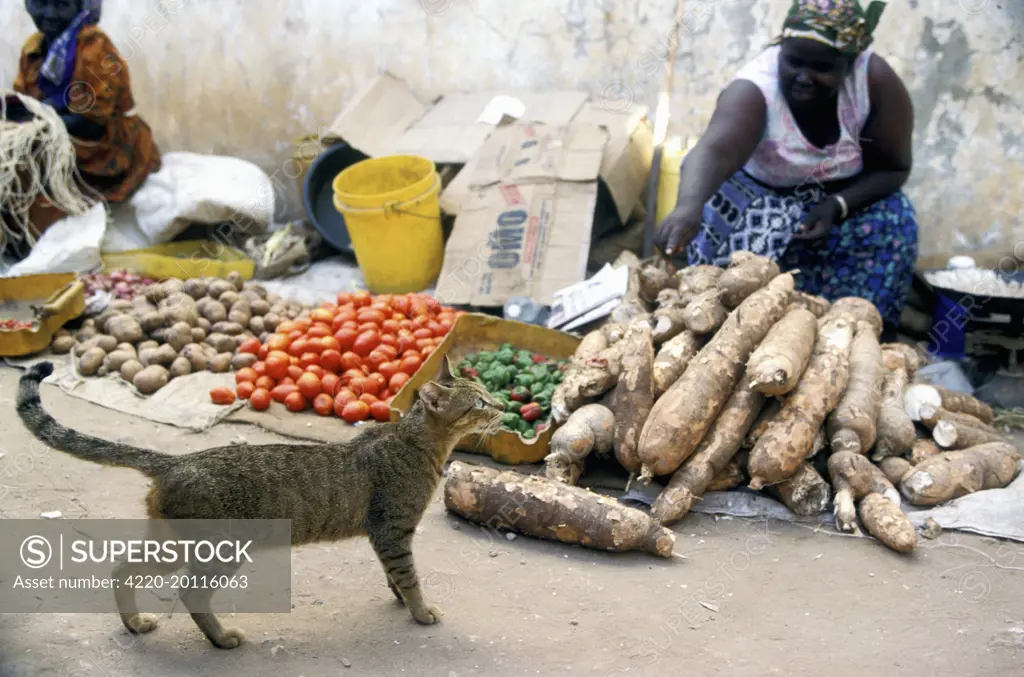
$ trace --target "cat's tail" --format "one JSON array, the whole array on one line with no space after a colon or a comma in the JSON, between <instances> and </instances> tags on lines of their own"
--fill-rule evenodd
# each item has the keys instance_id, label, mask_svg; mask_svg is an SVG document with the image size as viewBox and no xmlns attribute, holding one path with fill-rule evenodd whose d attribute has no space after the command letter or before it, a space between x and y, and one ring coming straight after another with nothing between
<instances>
[{"instance_id":1,"label":"cat's tail","mask_svg":"<svg viewBox=\"0 0 1024 677\"><path fill-rule=\"evenodd\" d=\"M39 439L51 447L85 460L104 465L133 468L150 476L158 474L169 465L174 457L81 434L58 423L42 406L38 385L53 372L53 363L41 362L28 369L20 379L16 407L17 411L27 428Z\"/></svg>"}]
</instances>

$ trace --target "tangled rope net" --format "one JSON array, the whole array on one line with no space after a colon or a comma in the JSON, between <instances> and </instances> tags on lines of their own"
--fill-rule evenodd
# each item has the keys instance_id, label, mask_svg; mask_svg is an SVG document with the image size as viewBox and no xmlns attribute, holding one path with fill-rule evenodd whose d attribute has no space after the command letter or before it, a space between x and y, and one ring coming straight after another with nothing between
<instances>
[{"instance_id":1,"label":"tangled rope net","mask_svg":"<svg viewBox=\"0 0 1024 677\"><path fill-rule=\"evenodd\" d=\"M54 206L69 215L84 214L101 197L89 198L83 192L82 187L86 185L77 170L75 148L64 124L55 109L37 100L6 89L0 89L0 206L4 213L0 235L0 252L5 251L11 242L25 242L33 248L41 234L29 221L29 211L40 195ZM8 98L16 98L33 117L29 120L21 122L8 119Z\"/></svg>"}]
</instances>

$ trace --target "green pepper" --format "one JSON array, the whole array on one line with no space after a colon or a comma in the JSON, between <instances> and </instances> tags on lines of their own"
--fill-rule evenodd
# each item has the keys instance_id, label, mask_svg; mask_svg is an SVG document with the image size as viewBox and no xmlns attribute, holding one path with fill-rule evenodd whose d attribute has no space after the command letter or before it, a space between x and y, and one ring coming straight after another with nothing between
<instances>
[{"instance_id":1,"label":"green pepper","mask_svg":"<svg viewBox=\"0 0 1024 677\"><path fill-rule=\"evenodd\" d=\"M523 405L522 403L514 400L505 402L505 408L506 412L510 412L518 415Z\"/></svg>"},{"instance_id":2,"label":"green pepper","mask_svg":"<svg viewBox=\"0 0 1024 677\"><path fill-rule=\"evenodd\" d=\"M561 384L564 378L564 374L560 371L555 371L549 378L550 382L556 385Z\"/></svg>"},{"instance_id":3,"label":"green pepper","mask_svg":"<svg viewBox=\"0 0 1024 677\"><path fill-rule=\"evenodd\" d=\"M515 354L510 350L503 350L498 353L496 357L496 361L504 365L512 365L515 360Z\"/></svg>"},{"instance_id":4,"label":"green pepper","mask_svg":"<svg viewBox=\"0 0 1024 677\"><path fill-rule=\"evenodd\" d=\"M545 392L551 385L543 381L539 381L530 386L531 394L535 397Z\"/></svg>"},{"instance_id":5,"label":"green pepper","mask_svg":"<svg viewBox=\"0 0 1024 677\"><path fill-rule=\"evenodd\" d=\"M520 435L525 439L534 439L536 436L536 432L532 429L524 431Z\"/></svg>"},{"instance_id":6,"label":"green pepper","mask_svg":"<svg viewBox=\"0 0 1024 677\"><path fill-rule=\"evenodd\" d=\"M522 420L517 413L507 412L502 415L502 420L501 422L502 426L515 430L519 429L519 425Z\"/></svg>"},{"instance_id":7,"label":"green pepper","mask_svg":"<svg viewBox=\"0 0 1024 677\"><path fill-rule=\"evenodd\" d=\"M518 425L518 430L520 433L524 433L529 430L532 430L532 427L530 423L520 418Z\"/></svg>"},{"instance_id":8,"label":"green pepper","mask_svg":"<svg viewBox=\"0 0 1024 677\"><path fill-rule=\"evenodd\" d=\"M533 401L541 406L545 411L549 409L551 405L551 397L548 395L542 393L542 394L536 396Z\"/></svg>"},{"instance_id":9,"label":"green pepper","mask_svg":"<svg viewBox=\"0 0 1024 677\"><path fill-rule=\"evenodd\" d=\"M532 375L524 373L520 373L515 379L516 385L526 388L531 387L534 383L535 379Z\"/></svg>"},{"instance_id":10,"label":"green pepper","mask_svg":"<svg viewBox=\"0 0 1024 677\"><path fill-rule=\"evenodd\" d=\"M520 355L515 359L515 364L518 368L523 370L528 369L533 365L532 361L528 356L524 358Z\"/></svg>"},{"instance_id":11,"label":"green pepper","mask_svg":"<svg viewBox=\"0 0 1024 677\"><path fill-rule=\"evenodd\" d=\"M514 346L510 343L503 343L499 348L500 351L509 351L513 352L515 351Z\"/></svg>"},{"instance_id":12,"label":"green pepper","mask_svg":"<svg viewBox=\"0 0 1024 677\"><path fill-rule=\"evenodd\" d=\"M534 378L536 380L546 380L549 375L546 365L540 364L534 366L530 369L530 373Z\"/></svg>"}]
</instances>

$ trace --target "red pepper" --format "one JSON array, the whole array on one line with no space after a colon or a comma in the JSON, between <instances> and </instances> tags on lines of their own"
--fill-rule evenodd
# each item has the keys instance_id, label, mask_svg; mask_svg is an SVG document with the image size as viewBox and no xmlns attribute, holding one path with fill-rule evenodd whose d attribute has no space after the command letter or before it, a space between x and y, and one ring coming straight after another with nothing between
<instances>
[{"instance_id":1,"label":"red pepper","mask_svg":"<svg viewBox=\"0 0 1024 677\"><path fill-rule=\"evenodd\" d=\"M519 387L513 390L511 394L512 399L518 402L528 402L532 396L529 390L525 388Z\"/></svg>"},{"instance_id":2,"label":"red pepper","mask_svg":"<svg viewBox=\"0 0 1024 677\"><path fill-rule=\"evenodd\" d=\"M549 361L545 356L535 353L530 356L534 364L538 364L543 363Z\"/></svg>"},{"instance_id":3,"label":"red pepper","mask_svg":"<svg viewBox=\"0 0 1024 677\"><path fill-rule=\"evenodd\" d=\"M461 371L461 376L465 378L479 378L479 373L475 368L469 367L464 367Z\"/></svg>"},{"instance_id":4,"label":"red pepper","mask_svg":"<svg viewBox=\"0 0 1024 677\"><path fill-rule=\"evenodd\" d=\"M531 404L524 405L520 411L520 415L523 420L529 423L531 423L539 419L543 413L542 407L537 403L529 403Z\"/></svg>"}]
</instances>

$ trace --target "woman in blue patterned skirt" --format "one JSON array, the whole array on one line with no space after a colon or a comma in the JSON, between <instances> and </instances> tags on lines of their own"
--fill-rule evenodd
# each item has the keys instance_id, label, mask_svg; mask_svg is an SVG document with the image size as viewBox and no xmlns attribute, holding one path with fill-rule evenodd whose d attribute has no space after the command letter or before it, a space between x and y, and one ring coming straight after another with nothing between
<instances>
[{"instance_id":1,"label":"woman in blue patterned skirt","mask_svg":"<svg viewBox=\"0 0 1024 677\"><path fill-rule=\"evenodd\" d=\"M682 163L678 205L659 227L655 241L667 255L686 256L688 264L726 264L732 251L745 250L774 258L784 270L798 269L797 288L832 300L848 295L869 299L879 308L891 334L901 314L912 280L917 251L917 224L914 209L902 190L912 167L913 109L907 89L885 60L868 49L885 3L873 1L865 12L857 0L795 0L776 43L743 68L721 94L706 132Z\"/></svg>"}]
</instances>

